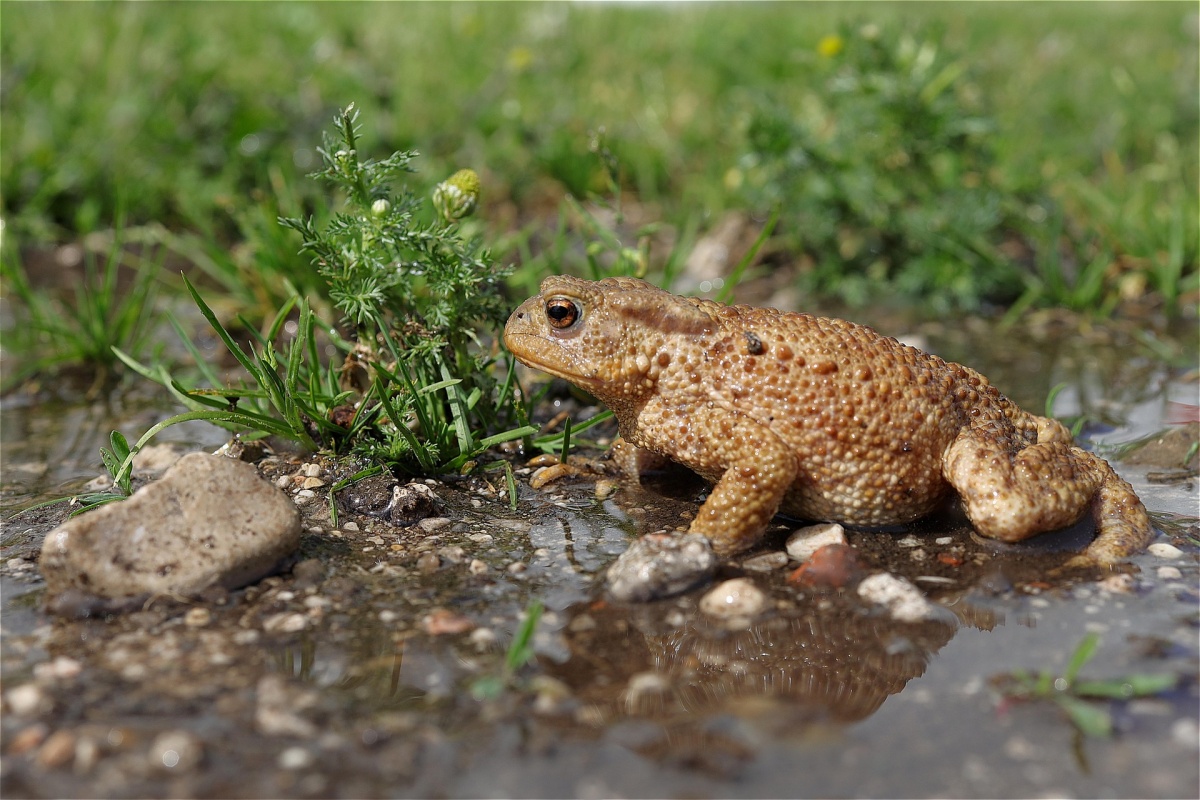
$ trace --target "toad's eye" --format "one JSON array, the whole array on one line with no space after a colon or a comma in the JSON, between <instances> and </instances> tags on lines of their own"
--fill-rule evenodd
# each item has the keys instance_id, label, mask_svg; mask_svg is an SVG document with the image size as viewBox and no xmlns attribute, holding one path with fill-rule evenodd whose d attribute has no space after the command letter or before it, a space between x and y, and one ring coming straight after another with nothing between
<instances>
[{"instance_id":1,"label":"toad's eye","mask_svg":"<svg viewBox=\"0 0 1200 800\"><path fill-rule=\"evenodd\" d=\"M573 301L566 298L559 297L549 299L546 303L546 314L551 326L558 329L565 329L571 327L580 317L580 307Z\"/></svg>"}]
</instances>

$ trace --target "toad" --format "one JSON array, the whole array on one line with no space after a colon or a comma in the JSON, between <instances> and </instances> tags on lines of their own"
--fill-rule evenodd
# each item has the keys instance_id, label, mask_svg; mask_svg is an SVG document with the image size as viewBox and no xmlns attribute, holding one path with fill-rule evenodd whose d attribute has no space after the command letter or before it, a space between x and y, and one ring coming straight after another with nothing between
<instances>
[{"instance_id":1,"label":"toad","mask_svg":"<svg viewBox=\"0 0 1200 800\"><path fill-rule=\"evenodd\" d=\"M956 492L972 525L981 535L1009 543L1072 525L1091 509L1098 533L1083 555L1092 562L1110 565L1144 549L1154 535L1143 503L1105 460L1076 446L1061 422L1024 412L974 370L915 349L864 326L837 319L676 296L637 279L621 277L592 282L564 275L545 278L538 294L517 307L505 326L504 343L522 363L565 379L595 396L614 412L622 439L685 465L714 485L688 529L708 538L718 554L729 555L757 544L775 513L870 528L903 524L930 514Z\"/></svg>"}]
</instances>

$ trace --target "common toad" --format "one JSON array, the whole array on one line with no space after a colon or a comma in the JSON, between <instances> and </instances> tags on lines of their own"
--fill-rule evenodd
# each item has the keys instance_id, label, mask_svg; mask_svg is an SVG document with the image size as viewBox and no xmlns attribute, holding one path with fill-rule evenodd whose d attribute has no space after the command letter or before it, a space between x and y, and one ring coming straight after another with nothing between
<instances>
[{"instance_id":1,"label":"common toad","mask_svg":"<svg viewBox=\"0 0 1200 800\"><path fill-rule=\"evenodd\" d=\"M1075 446L1063 424L1022 411L977 372L880 335L868 327L837 319L676 296L636 279L620 277L595 282L555 275L513 313L505 328L504 343L522 363L563 378L596 396L614 412L623 439L683 464L715 485L688 529L709 538L718 554L730 554L755 545L778 510L801 518L872 527L906 523L928 515L956 491L973 526L982 535L1010 543L1071 525L1092 509L1098 533L1084 554L1095 563L1114 563L1145 548L1154 535L1143 504L1106 461Z\"/></svg>"}]
</instances>

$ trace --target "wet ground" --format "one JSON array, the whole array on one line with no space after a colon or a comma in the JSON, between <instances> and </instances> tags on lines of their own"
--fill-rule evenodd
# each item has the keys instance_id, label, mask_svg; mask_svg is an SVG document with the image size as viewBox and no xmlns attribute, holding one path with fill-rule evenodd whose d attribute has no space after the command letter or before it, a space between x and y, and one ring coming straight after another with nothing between
<instances>
[{"instance_id":1,"label":"wet ground","mask_svg":"<svg viewBox=\"0 0 1200 800\"><path fill-rule=\"evenodd\" d=\"M1196 402L1196 379L1122 343L1083 341L1061 349L1012 343L990 360L969 339L934 326L920 331L932 350L973 364L1035 411L1055 382L1067 382L1055 412L1121 420L1120 426L1090 428L1091 440L1111 445L1170 427L1172 437L1142 464L1118 465L1145 500L1161 530L1157 548L1115 571L1066 569L1065 560L1091 535L1087 523L1023 547L980 542L954 512L892 534L848 531L862 573L889 572L910 580L946 612L937 622L901 623L847 589L825 589L791 581L795 564L762 570L753 557L782 550L792 523L782 520L762 547L723 566L718 579L748 576L769 600L751 619L725 623L697 609L704 590L636 607L606 600L599 578L636 534L685 526L703 486L682 476L662 475L644 483L562 482L534 492L522 467L516 512L496 475L426 482L442 505L408 528L343 509L331 520L328 487L356 467L279 451L261 462L261 471L298 499L307 528L299 554L284 572L248 588L188 602L159 597L132 614L72 621L46 615L35 562L41 539L63 509L14 513L36 499L76 491L100 470L96 452L121 409L5 398L0 662L4 704L0 728L0 792L6 797L139 796L701 796L1196 796L1200 793L1199 488L1181 467L1197 427L1167 424ZM1003 695L996 679L1017 669L1063 671L1074 648L1091 632L1102 642L1081 677L1120 680L1139 674L1174 675L1173 688L1153 696L1091 703L1112 716L1114 735L1086 738L1053 702L1018 702ZM222 432L202 427L176 430L176 447L220 445ZM524 665L514 641L534 603L544 606ZM155 409L140 405L119 424L131 432Z\"/></svg>"}]
</instances>

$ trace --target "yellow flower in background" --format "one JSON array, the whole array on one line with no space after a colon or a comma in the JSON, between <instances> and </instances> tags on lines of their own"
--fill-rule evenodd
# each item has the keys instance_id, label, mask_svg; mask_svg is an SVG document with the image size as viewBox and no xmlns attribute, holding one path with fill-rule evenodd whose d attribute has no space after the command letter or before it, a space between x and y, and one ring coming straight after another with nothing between
<instances>
[{"instance_id":1,"label":"yellow flower in background","mask_svg":"<svg viewBox=\"0 0 1200 800\"><path fill-rule=\"evenodd\" d=\"M820 56L827 58L831 58L836 56L841 53L845 45L845 41L841 36L834 34L830 34L825 36L818 42L817 51Z\"/></svg>"},{"instance_id":2,"label":"yellow flower in background","mask_svg":"<svg viewBox=\"0 0 1200 800\"><path fill-rule=\"evenodd\" d=\"M534 59L534 54L532 50L525 46L515 46L509 52L507 58L507 65L509 70L513 72L522 72L529 68L532 64Z\"/></svg>"}]
</instances>

